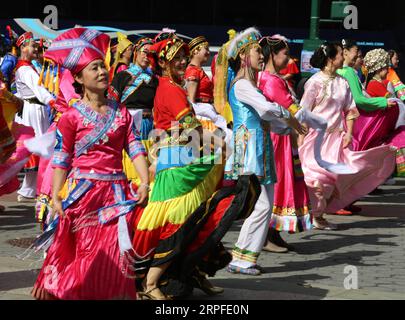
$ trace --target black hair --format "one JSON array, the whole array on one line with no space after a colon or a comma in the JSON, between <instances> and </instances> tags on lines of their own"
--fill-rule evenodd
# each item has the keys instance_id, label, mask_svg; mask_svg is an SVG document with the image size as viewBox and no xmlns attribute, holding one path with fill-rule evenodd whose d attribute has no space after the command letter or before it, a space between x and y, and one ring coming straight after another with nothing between
<instances>
[{"instance_id":1,"label":"black hair","mask_svg":"<svg viewBox=\"0 0 405 320\"><path fill-rule=\"evenodd\" d=\"M325 42L324 44L317 49L313 55L310 60L310 63L312 67L321 69L321 70L325 68L329 59L334 59L338 53L338 47L342 48L341 44L337 42Z\"/></svg>"},{"instance_id":2,"label":"black hair","mask_svg":"<svg viewBox=\"0 0 405 320\"><path fill-rule=\"evenodd\" d=\"M288 46L287 42L279 39L275 39L268 37L263 37L259 42L260 45L262 49L262 51L264 58L264 63L267 64L272 56L272 54L277 54L282 50L286 48L288 48Z\"/></svg>"},{"instance_id":3,"label":"black hair","mask_svg":"<svg viewBox=\"0 0 405 320\"><path fill-rule=\"evenodd\" d=\"M341 43L341 47L342 45L343 49L345 49L349 50L355 47L359 48L359 47L356 41L355 41L351 39L342 39Z\"/></svg>"},{"instance_id":4,"label":"black hair","mask_svg":"<svg viewBox=\"0 0 405 320\"><path fill-rule=\"evenodd\" d=\"M388 53L391 61L392 59L395 55L399 56L399 53L395 50L389 50Z\"/></svg>"}]
</instances>

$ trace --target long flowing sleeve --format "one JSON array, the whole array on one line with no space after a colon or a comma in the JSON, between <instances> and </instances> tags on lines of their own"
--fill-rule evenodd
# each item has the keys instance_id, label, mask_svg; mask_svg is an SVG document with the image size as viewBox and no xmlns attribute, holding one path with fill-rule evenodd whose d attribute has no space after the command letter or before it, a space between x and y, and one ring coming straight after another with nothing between
<instances>
[{"instance_id":1,"label":"long flowing sleeve","mask_svg":"<svg viewBox=\"0 0 405 320\"><path fill-rule=\"evenodd\" d=\"M235 83L235 92L236 98L240 101L249 105L255 109L255 110L263 120L268 121L276 120L281 118L285 118L287 119L291 116L288 110L285 109L277 103L269 102L264 95L259 92L248 80L242 79Z\"/></svg>"},{"instance_id":2,"label":"long flowing sleeve","mask_svg":"<svg viewBox=\"0 0 405 320\"><path fill-rule=\"evenodd\" d=\"M312 111L313 109L316 105L316 99L319 93L320 89L316 82L311 79L310 79L306 82L305 86L304 93L301 99L300 104L302 107L308 109L308 111Z\"/></svg>"},{"instance_id":3,"label":"long flowing sleeve","mask_svg":"<svg viewBox=\"0 0 405 320\"><path fill-rule=\"evenodd\" d=\"M133 118L124 106L121 110L127 123L127 127L124 144L124 148L133 162L137 157L142 156L147 156L147 153L144 146L143 146L139 130L135 126L133 122Z\"/></svg>"},{"instance_id":4,"label":"long flowing sleeve","mask_svg":"<svg viewBox=\"0 0 405 320\"><path fill-rule=\"evenodd\" d=\"M59 168L65 170L69 170L70 166L71 166L74 153L74 148L76 137L77 128L77 124L76 119L74 115L75 110L70 110L63 114L57 125L56 136L56 144L52 161L52 168Z\"/></svg>"},{"instance_id":5,"label":"long flowing sleeve","mask_svg":"<svg viewBox=\"0 0 405 320\"><path fill-rule=\"evenodd\" d=\"M42 103L46 105L48 105L51 100L54 100L52 96L46 89L39 85L38 86L39 76L31 67L25 66L20 68L17 70L19 80L25 84L34 94L37 99Z\"/></svg>"},{"instance_id":6,"label":"long flowing sleeve","mask_svg":"<svg viewBox=\"0 0 405 320\"><path fill-rule=\"evenodd\" d=\"M357 107L365 111L373 111L379 109L385 109L387 106L387 99L382 97L374 98L369 98L364 96L361 85L357 76L353 68L347 67L349 68L339 69L338 74L344 77L348 82L354 99Z\"/></svg>"}]
</instances>

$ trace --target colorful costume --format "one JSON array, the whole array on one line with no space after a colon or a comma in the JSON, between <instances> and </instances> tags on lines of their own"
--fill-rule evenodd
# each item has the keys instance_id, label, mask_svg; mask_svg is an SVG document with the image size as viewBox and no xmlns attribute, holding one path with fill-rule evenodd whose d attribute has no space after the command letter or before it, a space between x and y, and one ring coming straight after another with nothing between
<instances>
[{"instance_id":1,"label":"colorful costume","mask_svg":"<svg viewBox=\"0 0 405 320\"><path fill-rule=\"evenodd\" d=\"M394 86L396 96L403 101L405 101L405 86L403 82L400 79L398 75L393 67L390 67L389 70L387 77L387 80L391 82Z\"/></svg>"},{"instance_id":2,"label":"colorful costume","mask_svg":"<svg viewBox=\"0 0 405 320\"><path fill-rule=\"evenodd\" d=\"M274 190L274 185L277 181L276 172L274 165L274 153L270 133L271 126L277 122L277 118L287 118L291 115L287 110L275 103L269 102L249 80L241 79L232 84L228 96L233 116L233 154L227 161L224 177L228 180L234 180L249 172L254 173L261 183L261 194L250 217L244 222L237 242L232 253L233 259L227 270L232 272L242 269L247 270L243 273L257 272L257 261L266 239L273 206ZM258 45L258 41L261 37L258 31L253 28L249 28L235 37L230 43L227 49L227 59L237 59L239 52L244 48L254 45ZM217 75L228 70L227 62L220 58L217 62ZM221 78L217 78L217 85L226 88L227 78L224 84L219 83ZM285 130L288 131L285 125L281 123Z\"/></svg>"},{"instance_id":3,"label":"colorful costume","mask_svg":"<svg viewBox=\"0 0 405 320\"><path fill-rule=\"evenodd\" d=\"M395 164L395 151L389 146L382 146L359 152L354 152L350 148L343 149L344 127L345 118L349 120L358 118L359 114L357 110L347 81L339 76L330 78L321 71L309 79L305 87L305 92L300 105L328 121L328 126L321 151L322 158L332 163L343 162L349 164L357 173L346 175L340 175L329 172L319 166L314 157L314 146L317 133L311 128L302 145L299 149L299 152L305 179L309 192L312 206L312 212L315 217L327 212L335 212L347 206L373 190L387 179L393 171ZM381 101L374 97L375 102Z\"/></svg>"},{"instance_id":4,"label":"colorful costume","mask_svg":"<svg viewBox=\"0 0 405 320\"><path fill-rule=\"evenodd\" d=\"M277 183L275 184L273 214L270 223L270 228L274 228L278 231L283 231L295 233L311 229L310 204L308 192L304 179L298 152L295 141L296 137L289 135L279 135L272 132L271 139L273 143L275 158L275 165L277 173ZM291 112L293 115L298 111L298 107L293 99L286 81L277 75L264 71L259 76L259 88L267 99L280 105Z\"/></svg>"},{"instance_id":5,"label":"colorful costume","mask_svg":"<svg viewBox=\"0 0 405 320\"><path fill-rule=\"evenodd\" d=\"M124 147L132 159L145 155L145 151L139 137L138 133L133 131L133 120L127 109L116 101L108 100L108 111L103 115L97 112L80 100L73 104L69 110L63 114L57 125L57 142L53 159L53 167L68 171L67 193L63 201L65 217L60 219L55 232L55 236L33 290L32 295L38 299L56 298L61 299L136 299L130 255L131 247L127 220L131 225L136 203L128 185L127 180L122 170L122 151ZM95 30L76 28L64 33L54 40L45 57L67 68L74 74L82 70L91 62L97 59L103 59L108 49L110 37ZM72 63L65 57L80 56L79 60ZM75 46L75 39L81 39L80 46ZM49 277L55 276L56 282L51 282Z\"/></svg>"},{"instance_id":6,"label":"colorful costume","mask_svg":"<svg viewBox=\"0 0 405 320\"><path fill-rule=\"evenodd\" d=\"M122 60L121 56L128 48L129 47L133 45L132 42L127 39L127 36L119 32L117 32L118 38L118 43L116 47L116 52L113 65L111 66L109 80L110 78L110 82L113 80L116 74L127 69L128 65Z\"/></svg>"},{"instance_id":7,"label":"colorful costume","mask_svg":"<svg viewBox=\"0 0 405 320\"><path fill-rule=\"evenodd\" d=\"M153 116L152 112L154 105L154 99L159 81L150 68L144 70L136 64L131 64L130 67L123 72L118 73L114 78L109 89L109 95L111 99L115 99L126 106L130 113L134 115L138 110L142 115L142 121L139 130L141 133L142 142L148 152L150 146L149 135L153 128ZM135 171L132 163L126 154L124 154L124 170L129 180L133 181L137 179L137 175ZM141 50L143 46L152 44L152 40L143 39L141 47L136 46L136 50Z\"/></svg>"},{"instance_id":8,"label":"colorful costume","mask_svg":"<svg viewBox=\"0 0 405 320\"><path fill-rule=\"evenodd\" d=\"M20 123L33 128L35 132L35 136L41 136L46 133L50 125L46 107L54 102L53 96L44 88L38 84L40 79L39 74L38 74L30 61L19 60L16 67L15 76L15 80L17 91L16 96L24 101L24 105L22 115L22 119L17 121ZM17 192L21 195L27 198L35 198L36 196L37 174L39 162L39 157L33 155L25 168L27 170L21 189ZM31 33L25 33L19 38L18 45L21 46L25 41L30 41L33 37Z\"/></svg>"},{"instance_id":9,"label":"colorful costume","mask_svg":"<svg viewBox=\"0 0 405 320\"><path fill-rule=\"evenodd\" d=\"M48 219L49 207L51 203L52 189L52 181L53 171L51 158L46 158L42 157L40 158L37 182L37 193L38 195L36 207L36 220L41 223L44 229L46 228L46 223ZM73 85L74 79L71 73L68 69L62 69L59 76L60 82L58 85L58 93L54 107L55 116L51 125L47 132L56 132L57 124L62 114L68 111L72 102L81 98L75 91ZM55 136L55 143L56 141L56 134Z\"/></svg>"},{"instance_id":10,"label":"colorful costume","mask_svg":"<svg viewBox=\"0 0 405 320\"><path fill-rule=\"evenodd\" d=\"M399 116L399 106L388 108L369 111L359 110L360 116L355 124L353 132L353 150L357 151L361 151L380 146L384 144L389 144L397 148L397 164L398 172L405 174L405 164L404 159L405 149L405 126L396 128L396 124ZM364 62L367 69L368 73L373 73L389 66L389 53L382 49L376 49L367 53ZM389 91L390 80L379 81L372 79L367 86L366 91L369 96L374 98L377 97L388 98L395 97L395 93Z\"/></svg>"},{"instance_id":11,"label":"colorful costume","mask_svg":"<svg viewBox=\"0 0 405 320\"><path fill-rule=\"evenodd\" d=\"M222 129L225 133L227 130L227 125L226 121L222 116L218 114L213 105L214 103L213 89L214 89L213 83L202 68L191 64L189 64L186 70L185 79L188 82L197 82L197 91L195 97L195 103L193 103L193 108L198 120L203 124L203 128L213 131L218 127ZM189 44L191 52L205 46L210 46L204 37L200 36L192 40Z\"/></svg>"},{"instance_id":12,"label":"colorful costume","mask_svg":"<svg viewBox=\"0 0 405 320\"><path fill-rule=\"evenodd\" d=\"M157 150L157 158L155 182L148 205L137 221L134 239L134 246L137 260L136 267L140 277L146 273L149 267L159 266L168 262L172 263L164 278L171 280L161 290L178 297L190 292L190 278L198 269L212 276L230 261L230 255L224 252L218 256L218 248L221 247L220 241L234 220L250 214L257 197L257 179L253 176L245 176L236 188L225 188L217 191L221 180L223 169L219 155L212 152L202 157L187 145L187 136L193 130L201 131L201 125L196 119L191 106L187 100L186 91L167 76L159 77L159 85L155 96L154 111L155 129L168 134L152 149ZM168 39L151 46L151 52L170 61L182 47L187 49L187 45L178 39ZM170 133L180 129L180 138ZM252 201L246 202L249 197Z\"/></svg>"},{"instance_id":13,"label":"colorful costume","mask_svg":"<svg viewBox=\"0 0 405 320\"><path fill-rule=\"evenodd\" d=\"M17 103L14 96L6 89L6 84L0 80L0 152L0 195L9 194L15 192L20 186L20 185L17 175L28 161L31 154L24 145L24 141L34 137L34 130L31 128L14 122L14 118L17 111Z\"/></svg>"}]
</instances>

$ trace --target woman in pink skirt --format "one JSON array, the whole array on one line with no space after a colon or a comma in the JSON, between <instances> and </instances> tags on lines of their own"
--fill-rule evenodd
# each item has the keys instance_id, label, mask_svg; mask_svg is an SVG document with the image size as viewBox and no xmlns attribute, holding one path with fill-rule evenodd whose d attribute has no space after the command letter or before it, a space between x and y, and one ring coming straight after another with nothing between
<instances>
[{"instance_id":1,"label":"woman in pink skirt","mask_svg":"<svg viewBox=\"0 0 405 320\"><path fill-rule=\"evenodd\" d=\"M297 134L293 131L286 134L278 134L271 131L271 139L273 143L275 157L277 176L277 182L275 185L273 209L267 243L263 249L271 252L282 253L292 249L280 236L281 231L292 233L302 232L312 228L310 212L310 202L307 188L305 183L298 152L297 141ZM299 108L291 93L287 82L279 75L279 71L286 67L289 60L289 47L285 38L281 36L264 37L260 42L263 52L265 65L265 70L259 74L259 88L263 93L267 99L280 105L289 111L294 115L298 112Z\"/></svg>"},{"instance_id":2,"label":"woman in pink skirt","mask_svg":"<svg viewBox=\"0 0 405 320\"><path fill-rule=\"evenodd\" d=\"M53 158L53 212L59 216L59 222L56 228L54 241L49 249L46 259L31 294L37 299L99 300L104 299L136 299L136 292L133 278L132 251L128 225L132 225L136 205L147 204L148 190L148 171L145 159L145 151L137 132L133 131L132 118L124 106L105 98L105 93L108 88L108 72L104 61L110 38L106 35L94 30L82 28L74 28L58 36L45 54L45 58L70 70L74 77L76 90L83 98L75 103L68 111L63 114L57 125L56 137L57 141ZM132 193L122 168L122 152L124 147L132 159L142 181L136 195ZM64 184L68 190L63 196L61 191Z\"/></svg>"},{"instance_id":3,"label":"woman in pink skirt","mask_svg":"<svg viewBox=\"0 0 405 320\"><path fill-rule=\"evenodd\" d=\"M348 82L342 77L336 74L336 70L343 67L343 50L340 44L334 44L326 43L317 50L311 60L311 65L322 70L309 79L305 86L305 92L301 101L300 105L326 120L328 125L321 149L321 155L323 159L332 163L344 163L352 167L353 173L344 175L329 172L319 166L314 157L315 142L317 134L315 130L310 129L299 150L300 157L306 183L308 187L312 206L313 220L314 227L325 230L333 230L338 228L322 217L325 212L334 212L352 203L373 190L387 179L393 171L395 164L395 149L388 146L382 146L359 152L352 151L351 146L354 121L359 117Z\"/></svg>"}]
</instances>

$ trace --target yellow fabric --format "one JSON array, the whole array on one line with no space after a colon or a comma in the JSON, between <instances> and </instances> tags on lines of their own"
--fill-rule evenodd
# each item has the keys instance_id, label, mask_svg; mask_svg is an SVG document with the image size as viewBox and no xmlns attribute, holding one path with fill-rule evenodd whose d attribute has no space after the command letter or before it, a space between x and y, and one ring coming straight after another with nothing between
<instances>
[{"instance_id":1,"label":"yellow fabric","mask_svg":"<svg viewBox=\"0 0 405 320\"><path fill-rule=\"evenodd\" d=\"M296 114L300 109L300 107L295 104L292 104L288 109L288 111L292 114L290 115L295 116Z\"/></svg>"},{"instance_id":2,"label":"yellow fabric","mask_svg":"<svg viewBox=\"0 0 405 320\"><path fill-rule=\"evenodd\" d=\"M160 227L163 227L168 224L182 225L193 212L214 193L219 182L222 177L222 173L224 169L224 165L214 165L212 169L205 179L195 188L189 193L177 198L162 202L149 202L137 227L137 230L144 231L152 231Z\"/></svg>"},{"instance_id":3,"label":"yellow fabric","mask_svg":"<svg viewBox=\"0 0 405 320\"><path fill-rule=\"evenodd\" d=\"M125 150L123 152L123 170L128 180L138 185L141 183L132 161L128 154L127 154ZM152 141L148 140L143 140L142 142L148 154L152 144ZM149 164L148 158L147 160L148 164Z\"/></svg>"},{"instance_id":4,"label":"yellow fabric","mask_svg":"<svg viewBox=\"0 0 405 320\"><path fill-rule=\"evenodd\" d=\"M119 61L120 63L121 54L131 45L133 45L131 41L127 39L127 37L126 35L119 32L117 32L118 38L117 50L115 56L115 60L114 65L118 64Z\"/></svg>"}]
</instances>

